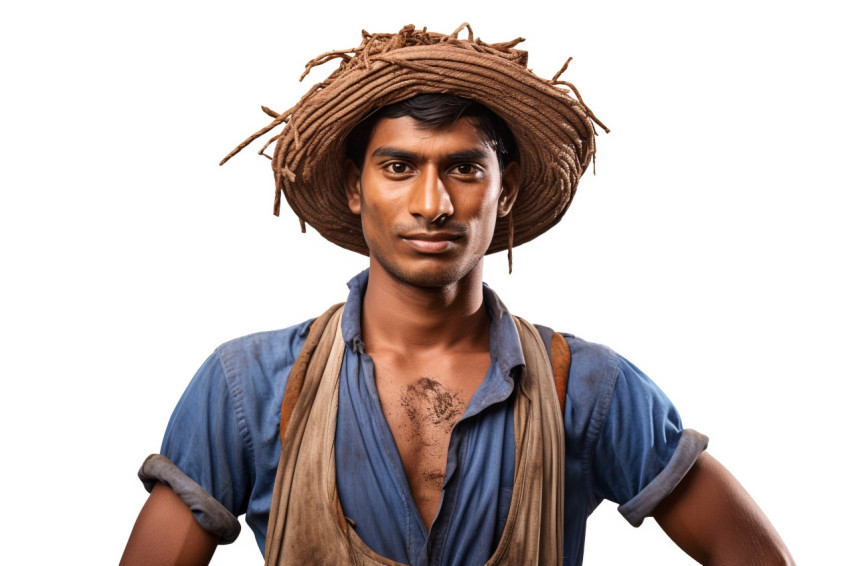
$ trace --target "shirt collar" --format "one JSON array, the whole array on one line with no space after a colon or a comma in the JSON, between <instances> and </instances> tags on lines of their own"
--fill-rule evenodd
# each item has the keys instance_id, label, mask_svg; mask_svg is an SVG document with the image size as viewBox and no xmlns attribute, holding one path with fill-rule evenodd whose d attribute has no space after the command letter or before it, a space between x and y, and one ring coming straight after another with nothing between
<instances>
[{"instance_id":1,"label":"shirt collar","mask_svg":"<svg viewBox=\"0 0 850 566\"><path fill-rule=\"evenodd\" d=\"M345 343L354 351L360 353L365 353L364 347L361 337L361 316L363 296L367 287L369 270L367 269L354 276L348 283L349 293L342 316L341 325L341 329Z\"/></svg>"},{"instance_id":2,"label":"shirt collar","mask_svg":"<svg viewBox=\"0 0 850 566\"><path fill-rule=\"evenodd\" d=\"M497 369L502 378L512 389L513 383L514 368L524 365L524 359L517 330L512 317L495 292L485 282L483 290L484 302L491 319L490 332L490 348L491 362ZM361 319L362 301L368 282L369 269L366 269L348 281L349 295L342 317L341 328L345 342L354 352L364 353L365 349L361 337Z\"/></svg>"}]
</instances>

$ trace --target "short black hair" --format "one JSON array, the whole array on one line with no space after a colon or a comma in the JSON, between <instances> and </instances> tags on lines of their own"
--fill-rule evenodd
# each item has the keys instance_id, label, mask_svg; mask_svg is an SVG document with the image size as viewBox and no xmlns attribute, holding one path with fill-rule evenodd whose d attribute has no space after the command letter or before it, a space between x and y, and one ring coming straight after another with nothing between
<instances>
[{"instance_id":1,"label":"short black hair","mask_svg":"<svg viewBox=\"0 0 850 566\"><path fill-rule=\"evenodd\" d=\"M501 173L508 163L519 160L514 137L504 120L487 107L475 101L450 94L433 93L435 94L419 94L405 100L379 108L355 126L345 140L346 157L352 160L358 168L362 169L365 158L366 149L371 139L374 127L381 118L396 118L408 116L415 120L424 128L439 128L448 126L465 117L473 119L473 123L485 141L496 153Z\"/></svg>"}]
</instances>

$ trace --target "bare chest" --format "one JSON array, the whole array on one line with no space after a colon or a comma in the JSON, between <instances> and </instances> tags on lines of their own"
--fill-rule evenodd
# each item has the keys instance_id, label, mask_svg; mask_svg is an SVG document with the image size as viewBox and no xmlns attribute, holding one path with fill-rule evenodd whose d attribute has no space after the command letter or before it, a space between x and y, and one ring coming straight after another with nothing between
<instances>
[{"instance_id":1,"label":"bare chest","mask_svg":"<svg viewBox=\"0 0 850 566\"><path fill-rule=\"evenodd\" d=\"M424 364L394 363L390 360L375 359L376 382L382 408L398 449L412 495L426 527L430 527L440 505L448 448L453 428L463 415L471 398L483 380L490 363L488 352L467 355L453 360L445 359L437 360Z\"/></svg>"}]
</instances>

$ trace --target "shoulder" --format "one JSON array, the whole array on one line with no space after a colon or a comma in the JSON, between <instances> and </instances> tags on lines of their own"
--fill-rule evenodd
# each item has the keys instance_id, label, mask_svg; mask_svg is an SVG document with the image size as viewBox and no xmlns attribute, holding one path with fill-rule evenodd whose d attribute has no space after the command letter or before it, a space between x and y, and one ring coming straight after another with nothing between
<instances>
[{"instance_id":1,"label":"shoulder","mask_svg":"<svg viewBox=\"0 0 850 566\"><path fill-rule=\"evenodd\" d=\"M310 325L314 319L310 319L299 324L282 329L255 333L234 339L224 343L215 350L215 354L220 360L225 373L228 379L232 379L248 370L252 370L265 374L275 374L288 367L293 365L306 339Z\"/></svg>"},{"instance_id":2,"label":"shoulder","mask_svg":"<svg viewBox=\"0 0 850 566\"><path fill-rule=\"evenodd\" d=\"M639 386L657 387L646 375L626 358L607 346L582 339L571 334L562 333L569 347L571 356L571 364L569 377L573 396L602 395L612 396L614 389Z\"/></svg>"},{"instance_id":3,"label":"shoulder","mask_svg":"<svg viewBox=\"0 0 850 566\"><path fill-rule=\"evenodd\" d=\"M570 379L590 380L595 383L599 382L603 377L617 371L623 358L610 348L604 345L588 341L569 333L558 332L567 342L570 352L571 361L570 370ZM552 329L546 326L534 324L551 357L551 341L555 333Z\"/></svg>"},{"instance_id":4,"label":"shoulder","mask_svg":"<svg viewBox=\"0 0 850 566\"><path fill-rule=\"evenodd\" d=\"M250 450L258 438L261 443L274 436L277 430L276 420L290 371L304 343L312 321L308 321L280 330L255 333L228 341L218 347L201 367L185 391L172 416L169 427L190 432L200 426L216 431L217 436L226 436L225 431L231 431L235 443L237 435ZM166 433L166 444L171 436Z\"/></svg>"},{"instance_id":5,"label":"shoulder","mask_svg":"<svg viewBox=\"0 0 850 566\"><path fill-rule=\"evenodd\" d=\"M612 349L604 345L588 341L570 334L562 333L569 346L571 358L571 365L570 378L575 374L577 378L589 381L593 384L598 384L598 382L614 376L619 372L624 359Z\"/></svg>"},{"instance_id":6,"label":"shoulder","mask_svg":"<svg viewBox=\"0 0 850 566\"><path fill-rule=\"evenodd\" d=\"M623 358L609 347L582 339L570 334L562 333L569 347L570 353L570 366L567 387L567 395L565 417L568 432L582 439L582 444L593 441L598 433L605 418L615 389L622 373L621 369Z\"/></svg>"},{"instance_id":7,"label":"shoulder","mask_svg":"<svg viewBox=\"0 0 850 566\"><path fill-rule=\"evenodd\" d=\"M609 347L582 339L570 334L563 334L569 346L571 359L567 391L565 422L568 434L575 436L575 440L580 439L587 449L594 444L603 432L612 427L640 427L657 420L678 422L678 416L672 404L656 384L635 365Z\"/></svg>"},{"instance_id":8,"label":"shoulder","mask_svg":"<svg viewBox=\"0 0 850 566\"><path fill-rule=\"evenodd\" d=\"M312 319L283 329L255 333L231 340L220 345L201 368L184 394L184 398L193 406L205 405L207 412L218 414L232 411L241 430L245 433L256 427L264 428L262 422L275 414L284 393L289 374L306 339Z\"/></svg>"},{"instance_id":9,"label":"shoulder","mask_svg":"<svg viewBox=\"0 0 850 566\"><path fill-rule=\"evenodd\" d=\"M570 354L570 363L567 396L577 402L596 404L593 400L602 396L610 395L621 371L621 366L624 359L609 347L582 339L572 334L560 332L566 341ZM548 327L536 325L538 331L551 357L551 342L555 333Z\"/></svg>"}]
</instances>

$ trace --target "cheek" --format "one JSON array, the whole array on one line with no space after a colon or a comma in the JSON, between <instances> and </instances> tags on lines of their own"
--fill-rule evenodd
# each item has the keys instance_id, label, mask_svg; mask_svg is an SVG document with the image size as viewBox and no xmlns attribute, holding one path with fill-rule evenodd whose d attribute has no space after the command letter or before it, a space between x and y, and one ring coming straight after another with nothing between
<instances>
[{"instance_id":1,"label":"cheek","mask_svg":"<svg viewBox=\"0 0 850 566\"><path fill-rule=\"evenodd\" d=\"M466 202L462 204L463 208L466 212L466 219L468 223L482 229L486 228L490 228L494 226L498 215L498 205L497 196L491 191L483 191L483 192L469 198Z\"/></svg>"},{"instance_id":2,"label":"cheek","mask_svg":"<svg viewBox=\"0 0 850 566\"><path fill-rule=\"evenodd\" d=\"M397 218L397 211L398 205L386 199L377 199L367 193L363 193L360 205L360 214L363 231L368 243L384 237L388 235Z\"/></svg>"},{"instance_id":3,"label":"cheek","mask_svg":"<svg viewBox=\"0 0 850 566\"><path fill-rule=\"evenodd\" d=\"M364 203L361 207L360 215L362 228L367 241L373 239L374 235L376 232L375 226L377 222L372 208Z\"/></svg>"}]
</instances>

